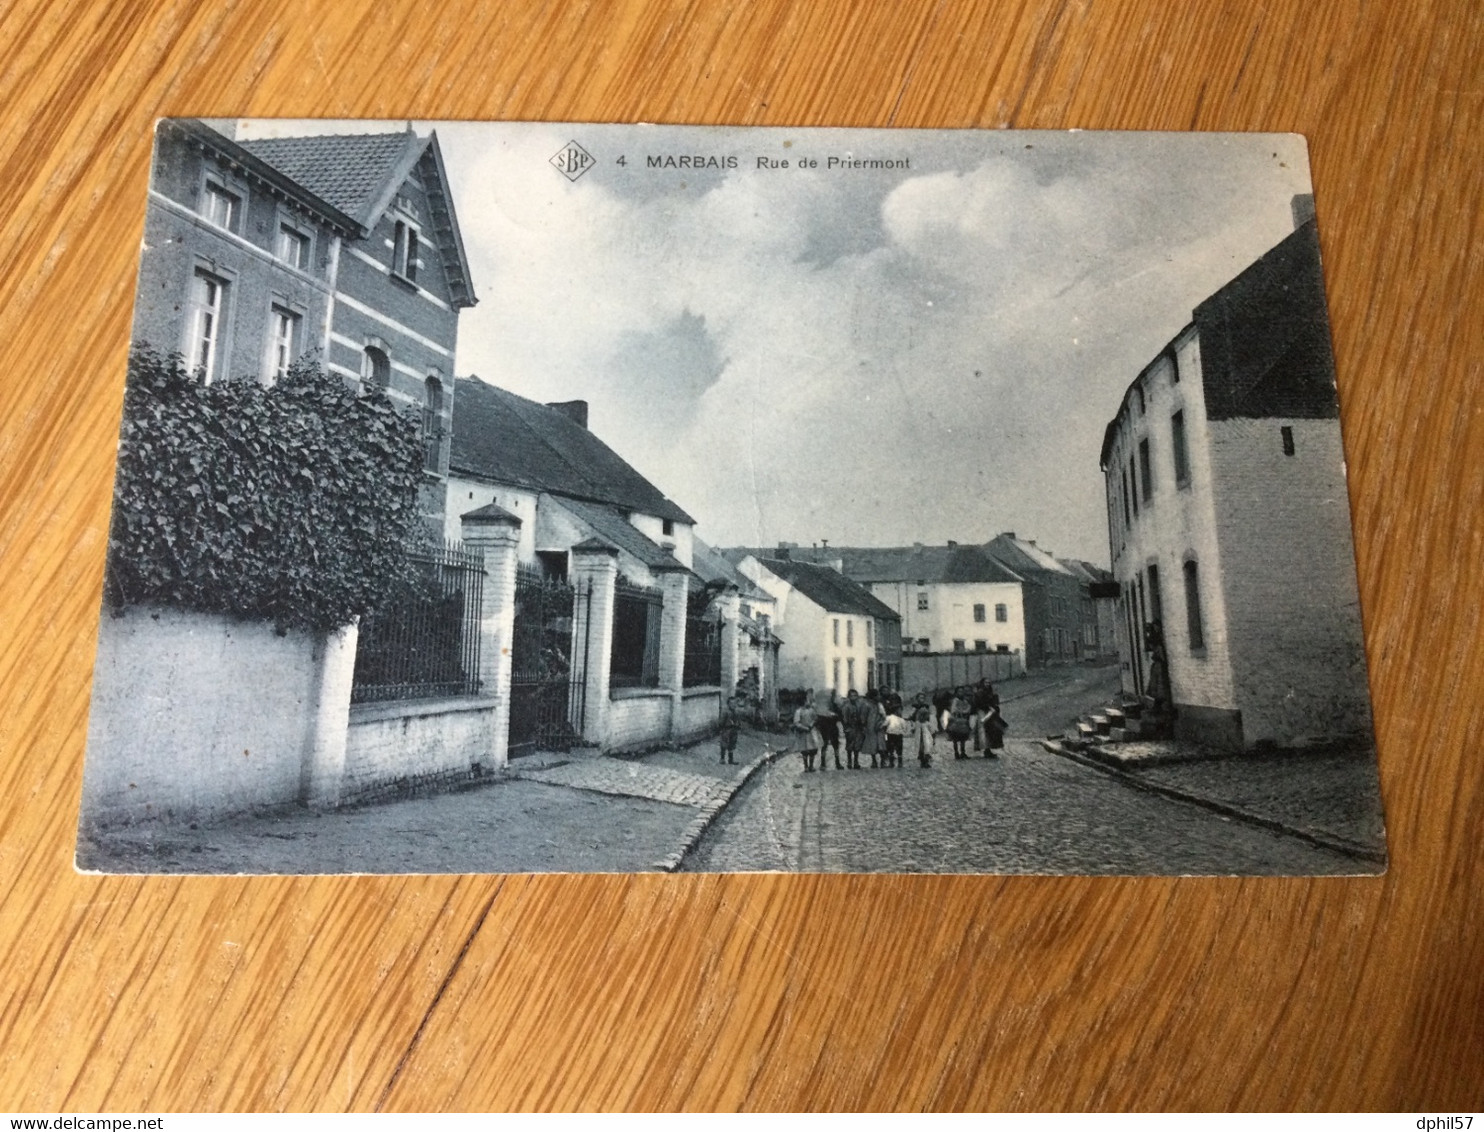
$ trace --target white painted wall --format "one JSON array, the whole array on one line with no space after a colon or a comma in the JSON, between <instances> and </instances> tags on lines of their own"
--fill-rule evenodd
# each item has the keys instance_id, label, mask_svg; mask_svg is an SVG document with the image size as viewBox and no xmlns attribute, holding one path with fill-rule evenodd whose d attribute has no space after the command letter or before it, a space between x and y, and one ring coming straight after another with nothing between
<instances>
[{"instance_id":1,"label":"white painted wall","mask_svg":"<svg viewBox=\"0 0 1484 1132\"><path fill-rule=\"evenodd\" d=\"M985 640L989 652L1004 644L1010 651L1024 653L1026 640L1023 588L1020 583L929 583L919 586L911 581L869 584L871 592L901 616L903 644L927 638L932 651L950 651L954 639L964 639L966 650L973 651L975 640ZM976 603L984 605L986 621L975 623L973 615ZM995 610L998 603L1006 606L1006 622L995 621ZM927 592L929 609L918 610L918 594Z\"/></svg>"},{"instance_id":2,"label":"white painted wall","mask_svg":"<svg viewBox=\"0 0 1484 1132\"><path fill-rule=\"evenodd\" d=\"M444 538L450 541L459 541L461 537L460 515L494 503L522 519L520 542L518 553L521 563L534 563L536 546L535 540L537 505L537 493L489 482L451 476L447 481Z\"/></svg>"}]
</instances>

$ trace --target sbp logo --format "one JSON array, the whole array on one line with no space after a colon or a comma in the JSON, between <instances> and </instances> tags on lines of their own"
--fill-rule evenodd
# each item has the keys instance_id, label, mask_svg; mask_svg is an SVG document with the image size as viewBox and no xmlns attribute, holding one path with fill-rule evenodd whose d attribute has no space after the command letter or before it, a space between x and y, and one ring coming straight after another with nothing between
<instances>
[{"instance_id":1,"label":"sbp logo","mask_svg":"<svg viewBox=\"0 0 1484 1132\"><path fill-rule=\"evenodd\" d=\"M595 159L584 148L574 141L570 141L548 160L554 167L571 181L576 181L595 164Z\"/></svg>"}]
</instances>

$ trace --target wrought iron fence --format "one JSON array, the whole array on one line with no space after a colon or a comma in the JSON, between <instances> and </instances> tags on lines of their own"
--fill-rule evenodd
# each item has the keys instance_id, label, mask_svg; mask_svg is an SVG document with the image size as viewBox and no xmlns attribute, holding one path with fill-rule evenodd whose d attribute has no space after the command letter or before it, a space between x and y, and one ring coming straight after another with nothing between
<instances>
[{"instance_id":1,"label":"wrought iron fence","mask_svg":"<svg viewBox=\"0 0 1484 1132\"><path fill-rule=\"evenodd\" d=\"M479 694L480 616L484 575L482 556L451 543L445 547L414 553L412 579L384 608L362 620L360 627L352 688L352 703Z\"/></svg>"},{"instance_id":2,"label":"wrought iron fence","mask_svg":"<svg viewBox=\"0 0 1484 1132\"><path fill-rule=\"evenodd\" d=\"M683 687L720 685L721 681L721 663L722 625L719 611L708 607L707 594L701 593L692 596L687 612L683 677Z\"/></svg>"},{"instance_id":3,"label":"wrought iron fence","mask_svg":"<svg viewBox=\"0 0 1484 1132\"><path fill-rule=\"evenodd\" d=\"M577 610L590 611L591 589L577 589L566 578L546 576L540 569L524 566L517 570L511 663L512 677L509 749L512 758L543 751L566 751L581 738L585 717L585 682L576 674L586 662L586 633L580 642L574 635L574 621Z\"/></svg>"},{"instance_id":4,"label":"wrought iron fence","mask_svg":"<svg viewBox=\"0 0 1484 1132\"><path fill-rule=\"evenodd\" d=\"M659 683L659 650L663 604L662 591L635 583L620 574L615 585L614 606L614 628L610 662L610 686L615 687L657 687Z\"/></svg>"}]
</instances>

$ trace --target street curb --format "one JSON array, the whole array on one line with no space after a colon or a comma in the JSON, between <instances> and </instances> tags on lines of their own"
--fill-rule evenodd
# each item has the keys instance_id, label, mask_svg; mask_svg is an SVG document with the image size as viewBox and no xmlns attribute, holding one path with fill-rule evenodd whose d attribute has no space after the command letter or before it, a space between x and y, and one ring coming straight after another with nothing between
<instances>
[{"instance_id":1,"label":"street curb","mask_svg":"<svg viewBox=\"0 0 1484 1132\"><path fill-rule=\"evenodd\" d=\"M1053 739L1041 739L1040 743L1047 751L1102 772L1132 788L1190 803L1217 813L1271 830L1293 836L1319 847L1386 865L1388 860L1387 852L1338 836L1305 829L1229 804L1164 785L1143 780L1120 768L1069 750Z\"/></svg>"},{"instance_id":2,"label":"street curb","mask_svg":"<svg viewBox=\"0 0 1484 1132\"><path fill-rule=\"evenodd\" d=\"M787 752L773 749L765 740L765 751L751 762L735 780L719 795L703 806L700 815L687 827L680 847L651 866L654 871L672 873L677 871L684 860L694 849L715 819L726 807L741 788L746 785L760 768Z\"/></svg>"}]
</instances>

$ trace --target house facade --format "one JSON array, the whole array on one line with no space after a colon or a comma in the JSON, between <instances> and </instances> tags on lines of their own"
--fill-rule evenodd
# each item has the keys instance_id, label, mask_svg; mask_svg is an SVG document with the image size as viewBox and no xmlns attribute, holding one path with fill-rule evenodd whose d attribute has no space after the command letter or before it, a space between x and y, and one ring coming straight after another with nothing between
<instances>
[{"instance_id":1,"label":"house facade","mask_svg":"<svg viewBox=\"0 0 1484 1132\"><path fill-rule=\"evenodd\" d=\"M1004 532L981 547L983 551L1022 580L1026 667L1033 668L1084 660L1083 632L1086 583L1081 575L1031 540L1019 538L1015 532Z\"/></svg>"},{"instance_id":2,"label":"house facade","mask_svg":"<svg viewBox=\"0 0 1484 1132\"><path fill-rule=\"evenodd\" d=\"M1294 232L1194 310L1193 320L1138 374L1106 429L1102 452L1113 568L1120 590L1120 649L1124 690L1134 696L1151 693L1151 663L1163 652L1178 735L1236 749L1364 730L1369 726L1367 683L1333 368L1315 224L1300 198Z\"/></svg>"},{"instance_id":3,"label":"house facade","mask_svg":"<svg viewBox=\"0 0 1484 1132\"><path fill-rule=\"evenodd\" d=\"M781 687L797 690L830 688L843 698L852 688L863 693L873 688L900 688L901 673L901 620L893 609L834 567L784 558L761 558L745 550L728 552L737 558L736 567L760 588L771 594L776 604L777 630L785 643L780 651L778 680Z\"/></svg>"},{"instance_id":4,"label":"house facade","mask_svg":"<svg viewBox=\"0 0 1484 1132\"><path fill-rule=\"evenodd\" d=\"M448 537L458 537L469 513L495 509L505 518L518 562L513 633L510 750L515 756L576 737L614 752L691 738L716 726L723 692L738 680L740 595L706 590L706 579L694 570L694 520L589 430L586 402L537 403L472 377L456 382L459 409L451 439L445 508Z\"/></svg>"},{"instance_id":5,"label":"house facade","mask_svg":"<svg viewBox=\"0 0 1484 1132\"><path fill-rule=\"evenodd\" d=\"M412 133L237 139L231 124L168 119L159 123L133 327L134 342L179 354L206 381L250 379L272 384L296 358L315 352L326 369L364 387L377 387L417 417L424 434L426 479L420 497L430 535L443 531L448 440L453 412L453 361L460 311L476 301L436 135Z\"/></svg>"}]
</instances>

